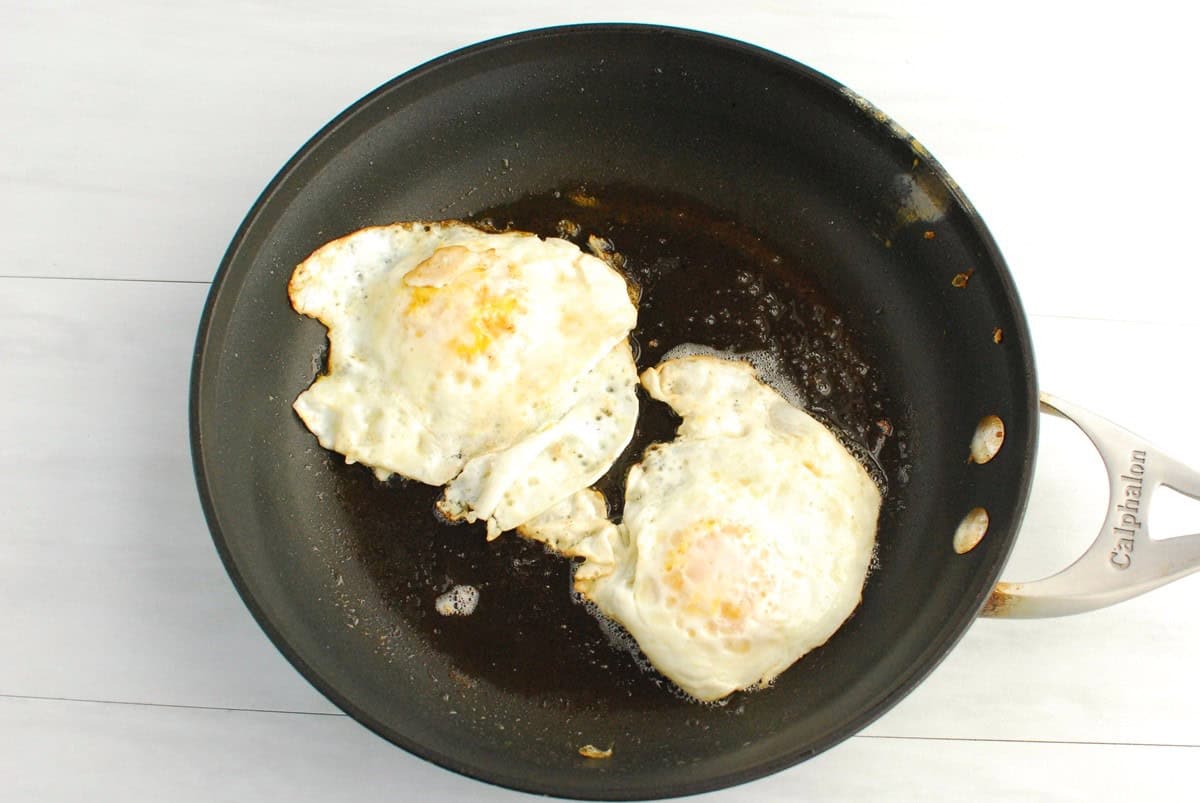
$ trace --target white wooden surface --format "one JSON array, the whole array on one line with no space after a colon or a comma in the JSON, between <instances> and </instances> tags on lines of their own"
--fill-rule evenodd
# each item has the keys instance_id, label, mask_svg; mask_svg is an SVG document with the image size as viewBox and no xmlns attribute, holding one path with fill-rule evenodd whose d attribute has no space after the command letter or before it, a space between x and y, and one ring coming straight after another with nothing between
<instances>
[{"instance_id":1,"label":"white wooden surface","mask_svg":"<svg viewBox=\"0 0 1200 803\"><path fill-rule=\"evenodd\" d=\"M1195 425L1200 268L1195 248L1198 53L1180 7L1156 0L1118 5L843 2L608 2L589 12L561 2L513 2L206 3L187 8L137 0L29 4L2 0L0 10L0 500L0 782L4 800L404 800L516 800L528 797L455 776L395 749L338 712L294 672L253 623L222 570L202 519L190 472L185 408L191 348L208 283L237 224L274 171L327 120L374 86L445 51L502 33L564 22L619 20L663 22L711 30L773 48L841 80L880 106L922 140L966 190L1005 251L1032 320L1042 386L1115 419L1191 464L1200 464L1200 428ZM705 800L1108 800L1184 798L1200 751L1200 698L1192 681L1200 661L1200 579L1191 578L1128 603L1083 617L1035 622L979 621L927 682L863 734L806 764ZM1007 578L1028 579L1064 566L1096 532L1105 498L1099 462L1071 428L1046 421L1032 506ZM1151 519L1162 533L1200 530L1200 510L1163 504Z\"/></svg>"}]
</instances>

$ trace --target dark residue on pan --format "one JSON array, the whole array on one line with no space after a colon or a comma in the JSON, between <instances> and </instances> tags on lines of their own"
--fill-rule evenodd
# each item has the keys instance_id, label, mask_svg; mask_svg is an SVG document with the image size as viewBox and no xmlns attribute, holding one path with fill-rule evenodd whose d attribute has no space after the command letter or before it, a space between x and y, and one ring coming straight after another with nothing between
<instances>
[{"instance_id":1,"label":"dark residue on pan","mask_svg":"<svg viewBox=\"0 0 1200 803\"><path fill-rule=\"evenodd\" d=\"M387 655L398 627L420 631L428 648L448 657L462 682L446 692L446 711L468 716L467 702L481 680L565 712L628 706L644 710L678 703L673 686L651 670L614 625L602 626L583 605L571 604L571 563L512 533L488 544L480 526L446 524L434 511L441 489L401 480L379 483L368 469L326 455L340 504L355 524L328 544L333 574L339 563L365 575L361 578L381 599L357 602L334 576L333 600L346 611L347 622ZM737 352L767 350L786 368L812 414L839 431L871 463L887 467L899 462L904 431L892 428L889 405L876 376L841 316L819 289L805 280L805 268L744 226L687 199L654 197L625 188L575 186L479 213L474 220L489 228L530 230L543 236L564 236L588 251L589 237L618 254L617 262L640 293L639 326L634 335L639 370L656 364L668 350L686 341ZM644 397L634 441L598 485L619 517L624 477L649 443L671 439L678 421L666 406ZM471 616L442 617L433 609L436 597L459 583L477 588L481 601Z\"/></svg>"}]
</instances>

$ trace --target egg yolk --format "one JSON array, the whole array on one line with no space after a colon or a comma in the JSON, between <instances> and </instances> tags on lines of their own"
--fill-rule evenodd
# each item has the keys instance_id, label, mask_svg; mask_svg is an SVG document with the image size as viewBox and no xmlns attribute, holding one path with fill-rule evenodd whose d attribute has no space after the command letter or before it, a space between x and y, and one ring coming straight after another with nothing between
<instances>
[{"instance_id":1,"label":"egg yolk","mask_svg":"<svg viewBox=\"0 0 1200 803\"><path fill-rule=\"evenodd\" d=\"M497 340L516 331L516 319L525 310L521 300L516 294L495 291L488 283L488 261L497 258L494 249L478 254L457 245L440 249L404 276L407 298L402 315L413 319L412 325L417 337L424 337L427 328L442 327L453 321L456 329L444 340L457 356L473 360L486 353Z\"/></svg>"},{"instance_id":2,"label":"egg yolk","mask_svg":"<svg viewBox=\"0 0 1200 803\"><path fill-rule=\"evenodd\" d=\"M465 326L466 332L452 342L455 352L464 358L474 358L486 352L494 341L507 334L513 333L516 329L514 318L523 309L517 298L512 295L493 296L485 287L480 287L477 296L477 302L472 309Z\"/></svg>"},{"instance_id":3,"label":"egg yolk","mask_svg":"<svg viewBox=\"0 0 1200 803\"><path fill-rule=\"evenodd\" d=\"M662 578L668 606L674 609L681 625L692 628L694 622L703 622L711 634L736 634L742 632L760 606L769 577L767 558L752 529L741 523L705 518L689 527L674 532L666 539Z\"/></svg>"}]
</instances>

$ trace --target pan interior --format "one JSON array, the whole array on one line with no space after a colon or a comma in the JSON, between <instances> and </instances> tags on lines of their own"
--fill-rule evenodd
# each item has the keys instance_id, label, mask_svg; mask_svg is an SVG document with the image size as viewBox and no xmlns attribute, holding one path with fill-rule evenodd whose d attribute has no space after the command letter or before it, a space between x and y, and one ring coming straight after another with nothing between
<instances>
[{"instance_id":1,"label":"pan interior","mask_svg":"<svg viewBox=\"0 0 1200 803\"><path fill-rule=\"evenodd\" d=\"M1028 335L1008 273L981 222L925 152L830 80L764 51L693 32L632 26L589 26L537 32L489 43L443 58L385 86L327 127L277 176L238 232L217 278L198 341L193 393L193 432L198 481L218 548L249 607L281 650L323 692L382 736L452 769L511 787L566 796L640 798L697 792L757 777L824 750L877 717L926 674L971 622L1006 558L1027 494L1037 416ZM403 481L384 482L320 449L289 405L324 367L324 328L292 312L285 293L292 267L318 245L364 226L453 216L556 235L563 219L610 240L643 290L637 339L643 368L681 341L738 349L777 347L817 415L874 454L888 480L877 556L860 609L829 643L783 674L773 687L707 706L685 700L625 650L569 594L569 564L512 535L486 545L480 528L443 525L432 512L439 490ZM670 437L674 422L661 406L643 398L640 433L601 487L617 502L623 473L648 442ZM1008 429L1006 448L986 467L966 464L967 449L978 420L999 414ZM979 548L959 557L950 544L957 522L974 506L988 509L991 529ZM441 617L432 601L454 583L479 587L482 603L471 617ZM608 760L581 758L584 744L614 748Z\"/></svg>"}]
</instances>

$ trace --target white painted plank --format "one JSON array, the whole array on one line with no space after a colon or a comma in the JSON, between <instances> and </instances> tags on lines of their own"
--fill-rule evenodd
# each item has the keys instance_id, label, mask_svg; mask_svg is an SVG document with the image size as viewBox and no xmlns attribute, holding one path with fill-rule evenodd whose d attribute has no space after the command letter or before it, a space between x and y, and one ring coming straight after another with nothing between
<instances>
[{"instance_id":1,"label":"white painted plank","mask_svg":"<svg viewBox=\"0 0 1200 803\"><path fill-rule=\"evenodd\" d=\"M930 679L868 731L875 734L1119 741L1200 745L1200 710L1186 693L1200 659L1200 576L1194 575L1150 594L1101 611L1057 620L978 621ZM1180 367L1191 364L1190 349L1200 335L1200 326L1136 324L1036 317L1033 326L1042 387L1106 415L1193 466L1200 466L1200 431L1194 425L1194 405L1200 378ZM1041 416L1043 429L1031 501L1014 553L1003 575L1008 580L1033 580L1053 573L1071 564L1096 537L1107 502L1107 480L1098 456L1082 434L1062 420ZM1200 506L1150 516L1163 535L1200 531Z\"/></svg>"},{"instance_id":2,"label":"white painted plank","mask_svg":"<svg viewBox=\"0 0 1200 803\"><path fill-rule=\"evenodd\" d=\"M1095 7L1082 17L1069 7L1015 1L1000 14L984 6L934 0L914 9L880 0L850 2L642 3L616 0L593 12L546 0L505 7L460 0L421 5L371 2L340 10L323 3L257 4L212 3L189 9L130 0L119 4L9 7L0 54L0 91L6 107L6 147L0 156L0 232L8 248L3 274L208 279L243 213L276 170L321 125L365 92L428 58L491 36L542 25L602 19L665 22L707 29L763 45L812 65L856 89L916 134L949 169L989 223L1009 259L1030 309L1036 313L1139 320L1188 320L1200 286L1189 235L1200 162L1191 156L1196 106L1187 102L1200 59L1173 4L1158 0L1139 3L1135 15L1118 6Z\"/></svg>"},{"instance_id":3,"label":"white painted plank","mask_svg":"<svg viewBox=\"0 0 1200 803\"><path fill-rule=\"evenodd\" d=\"M1200 467L1200 427L1195 426L1195 400L1200 392L1200 375L1195 370L1194 345L1200 330L1196 324L1131 324L1035 316L1032 327L1039 383L1043 390L1085 406L1136 433L1155 446L1187 464ZM1006 576L1012 580L1030 580L1065 567L1090 544L1103 520L1107 496L1107 479L1096 451L1076 427L1060 419L1043 414L1040 459L1026 527L1029 537L1021 539ZM1153 530L1160 537L1200 531L1200 510L1178 510L1159 505L1157 494L1151 504Z\"/></svg>"},{"instance_id":4,"label":"white painted plank","mask_svg":"<svg viewBox=\"0 0 1200 803\"><path fill-rule=\"evenodd\" d=\"M6 392L1 394L0 487L4 489L6 517L0 544L0 608L5 614L0 640L0 693L316 711L333 708L291 669L255 626L220 564L203 519L192 477L187 426L187 398L191 350L207 286L159 283L0 279L0 365L4 366Z\"/></svg>"},{"instance_id":5,"label":"white painted plank","mask_svg":"<svg viewBox=\"0 0 1200 803\"><path fill-rule=\"evenodd\" d=\"M200 801L286 800L295 802L341 800L351 803L419 799L433 803L457 801L517 801L541 799L456 776L402 752L343 717L196 710L52 701L0 699L0 774L12 799L51 803L89 799ZM874 800L919 801L1107 801L1179 799L1178 788L1191 780L1197 749L1182 747L872 738L856 737L803 764L750 784L690 798L702 802L817 800L835 803Z\"/></svg>"}]
</instances>

